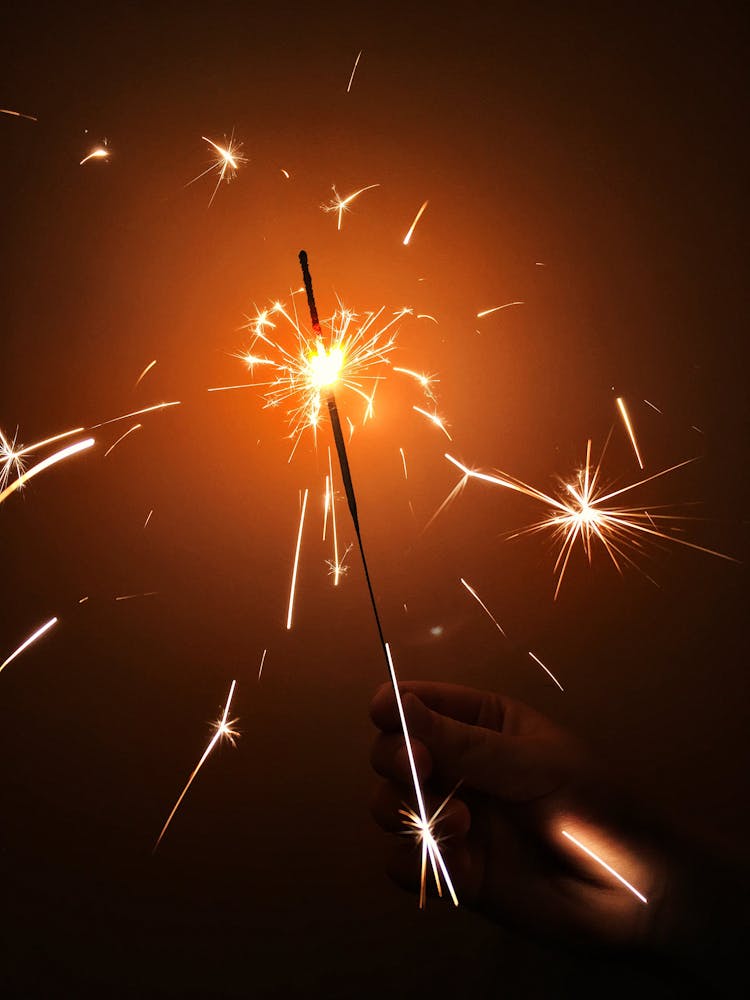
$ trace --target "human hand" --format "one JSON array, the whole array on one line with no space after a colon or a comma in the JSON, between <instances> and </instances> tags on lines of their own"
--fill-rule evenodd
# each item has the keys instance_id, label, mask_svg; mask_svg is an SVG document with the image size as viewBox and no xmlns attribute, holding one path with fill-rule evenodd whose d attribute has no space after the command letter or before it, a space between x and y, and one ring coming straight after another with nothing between
<instances>
[{"instance_id":1,"label":"human hand","mask_svg":"<svg viewBox=\"0 0 750 1000\"><path fill-rule=\"evenodd\" d=\"M613 791L598 763L579 741L526 705L497 694L455 685L406 681L400 685L417 768L421 778L429 810L434 811L460 781L460 786L440 814L434 831L462 903L533 932L574 943L649 951L656 934L655 924L669 869L657 835L626 809L623 797ZM405 803L413 807L407 757L393 693L389 685L382 686L371 703L371 716L379 730L372 749L372 765L382 778L373 802L373 816L385 830L395 833L404 829L399 811ZM419 854L415 842L402 837L395 847L389 872L401 886L412 888L418 884ZM585 852L592 851L629 883L629 888Z\"/></svg>"}]
</instances>

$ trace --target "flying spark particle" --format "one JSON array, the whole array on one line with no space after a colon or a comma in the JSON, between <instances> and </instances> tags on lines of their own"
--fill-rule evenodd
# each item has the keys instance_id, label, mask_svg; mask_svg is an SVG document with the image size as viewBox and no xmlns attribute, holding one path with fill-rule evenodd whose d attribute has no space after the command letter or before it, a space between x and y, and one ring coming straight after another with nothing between
<instances>
[{"instance_id":1,"label":"flying spark particle","mask_svg":"<svg viewBox=\"0 0 750 1000\"><path fill-rule=\"evenodd\" d=\"M324 212L338 212L337 229L341 231L343 216L345 212L350 211L349 206L353 201L363 193L369 190L379 187L379 184L371 184L360 189L350 194L342 199L338 194L335 185L331 185L335 198L330 202L321 206Z\"/></svg>"},{"instance_id":2,"label":"flying spark particle","mask_svg":"<svg viewBox=\"0 0 750 1000\"><path fill-rule=\"evenodd\" d=\"M291 630L292 624L293 613L299 558L306 509L309 489L305 489L301 510L297 540L294 559L292 576L290 590L286 626L287 630Z\"/></svg>"},{"instance_id":3,"label":"flying spark particle","mask_svg":"<svg viewBox=\"0 0 750 1000\"><path fill-rule=\"evenodd\" d=\"M644 467L636 439L633 427L623 399L622 397L617 397L616 402L623 420L626 429L631 441L641 471Z\"/></svg>"},{"instance_id":4,"label":"flying spark particle","mask_svg":"<svg viewBox=\"0 0 750 1000\"><path fill-rule=\"evenodd\" d=\"M428 201L426 199L418 211L412 223L412 224L402 242L404 246L409 246L411 239L418 222L428 205Z\"/></svg>"},{"instance_id":5,"label":"flying spark particle","mask_svg":"<svg viewBox=\"0 0 750 1000\"><path fill-rule=\"evenodd\" d=\"M464 578L460 578L460 582L479 604L502 635L507 638L507 635L502 627L487 606L478 595L476 591Z\"/></svg>"},{"instance_id":6,"label":"flying spark particle","mask_svg":"<svg viewBox=\"0 0 750 1000\"><path fill-rule=\"evenodd\" d=\"M114 448L123 440L129 435L133 432L142 427L142 424L138 423L134 425L118 438L107 450L104 454L104 457L107 457Z\"/></svg>"},{"instance_id":7,"label":"flying spark particle","mask_svg":"<svg viewBox=\"0 0 750 1000\"><path fill-rule=\"evenodd\" d=\"M268 650L264 649L261 659L260 663L258 676L258 680L260 680L263 669L264 664Z\"/></svg>"},{"instance_id":8,"label":"flying spark particle","mask_svg":"<svg viewBox=\"0 0 750 1000\"><path fill-rule=\"evenodd\" d=\"M486 310L481 311L476 314L476 318L482 318L496 312L513 306L517 306L525 304L523 301L512 301L499 306L490 308Z\"/></svg>"},{"instance_id":9,"label":"flying spark particle","mask_svg":"<svg viewBox=\"0 0 750 1000\"><path fill-rule=\"evenodd\" d=\"M124 601L151 596L156 596L159 592L144 592L140 593L117 596L113 599L116 601Z\"/></svg>"},{"instance_id":10,"label":"flying spark particle","mask_svg":"<svg viewBox=\"0 0 750 1000\"><path fill-rule=\"evenodd\" d=\"M39 120L36 117L9 109L0 109L0 114L3 114L36 122Z\"/></svg>"},{"instance_id":11,"label":"flying spark particle","mask_svg":"<svg viewBox=\"0 0 750 1000\"><path fill-rule=\"evenodd\" d=\"M424 410L416 406L411 407L417 412L424 416L442 431L451 442L452 438L440 417L436 414Z\"/></svg>"},{"instance_id":12,"label":"flying spark particle","mask_svg":"<svg viewBox=\"0 0 750 1000\"><path fill-rule=\"evenodd\" d=\"M132 411L114 418L93 425L88 429L94 429L135 416L141 415L179 405L182 405L180 401L172 401L153 405L136 411Z\"/></svg>"},{"instance_id":13,"label":"flying spark particle","mask_svg":"<svg viewBox=\"0 0 750 1000\"><path fill-rule=\"evenodd\" d=\"M207 174L214 171L218 172L218 178L209 201L209 207L211 206L220 186L223 181L230 182L236 176L240 166L248 162L247 158L240 154L243 143L235 142L233 133L229 140L225 139L225 145L221 146L211 139L204 136L201 137L212 149L216 153L213 164L196 177L189 181L186 188Z\"/></svg>"},{"instance_id":14,"label":"flying spark particle","mask_svg":"<svg viewBox=\"0 0 750 1000\"><path fill-rule=\"evenodd\" d=\"M134 388L138 386L147 373L156 365L157 361L158 360L154 359L145 367L137 379L135 383Z\"/></svg>"},{"instance_id":15,"label":"flying spark particle","mask_svg":"<svg viewBox=\"0 0 750 1000\"><path fill-rule=\"evenodd\" d=\"M356 70L362 54L362 51L360 51L357 56L354 64L348 84L346 93L350 92Z\"/></svg>"},{"instance_id":16,"label":"flying spark particle","mask_svg":"<svg viewBox=\"0 0 750 1000\"><path fill-rule=\"evenodd\" d=\"M37 629L10 654L0 666L0 672L25 650L55 625L58 621L58 617L53 617Z\"/></svg>"},{"instance_id":17,"label":"flying spark particle","mask_svg":"<svg viewBox=\"0 0 750 1000\"><path fill-rule=\"evenodd\" d=\"M149 523L153 513L153 509L151 509L148 514L143 526L144 530L148 525Z\"/></svg>"},{"instance_id":18,"label":"flying spark particle","mask_svg":"<svg viewBox=\"0 0 750 1000\"><path fill-rule=\"evenodd\" d=\"M406 460L404 451L403 447L400 447L399 450L401 457L403 466L404 476L405 480L408 480L408 473Z\"/></svg>"},{"instance_id":19,"label":"flying spark particle","mask_svg":"<svg viewBox=\"0 0 750 1000\"><path fill-rule=\"evenodd\" d=\"M532 652L528 650L528 655L544 670L562 692L564 690L563 686L541 660Z\"/></svg>"},{"instance_id":20,"label":"flying spark particle","mask_svg":"<svg viewBox=\"0 0 750 1000\"><path fill-rule=\"evenodd\" d=\"M645 403L654 410L658 413L661 414L662 412L658 407L648 400L644 398L644 403Z\"/></svg>"},{"instance_id":21,"label":"flying spark particle","mask_svg":"<svg viewBox=\"0 0 750 1000\"><path fill-rule=\"evenodd\" d=\"M637 889L613 868L575 837L565 830L561 830L562 835L568 839L587 855L612 875L643 903L648 904L647 898Z\"/></svg>"},{"instance_id":22,"label":"flying spark particle","mask_svg":"<svg viewBox=\"0 0 750 1000\"><path fill-rule=\"evenodd\" d=\"M279 168L284 175L286 179L290 179L290 175L288 171L283 168Z\"/></svg>"}]
</instances>

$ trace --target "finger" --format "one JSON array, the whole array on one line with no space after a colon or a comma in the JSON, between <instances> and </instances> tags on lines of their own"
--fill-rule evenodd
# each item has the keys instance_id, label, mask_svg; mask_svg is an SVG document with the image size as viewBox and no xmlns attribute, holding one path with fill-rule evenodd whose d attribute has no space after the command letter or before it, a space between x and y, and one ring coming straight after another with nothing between
<instances>
[{"instance_id":1,"label":"finger","mask_svg":"<svg viewBox=\"0 0 750 1000\"><path fill-rule=\"evenodd\" d=\"M413 782L406 746L402 733L379 733L373 742L370 758L372 767L380 776L409 786ZM427 749L417 740L411 739L411 745L418 776L423 779L427 779L432 771L432 759Z\"/></svg>"},{"instance_id":2,"label":"finger","mask_svg":"<svg viewBox=\"0 0 750 1000\"><path fill-rule=\"evenodd\" d=\"M458 898L460 902L473 902L476 896L478 884L476 854L466 841L460 841L451 849L441 850L442 856ZM400 887L411 892L419 892L422 875L422 852L419 845L399 841L391 852L386 869L389 876ZM424 874L429 895L437 895L431 862L427 858ZM448 895L442 875L441 881L443 897Z\"/></svg>"},{"instance_id":3,"label":"finger","mask_svg":"<svg viewBox=\"0 0 750 1000\"><path fill-rule=\"evenodd\" d=\"M407 831L406 817L402 813L407 810L412 799L407 788L390 782L380 782L374 792L371 804L371 813L376 822L388 833L402 833ZM433 832L441 844L467 836L471 825L471 816L466 803L457 798L450 798L447 802L428 795L426 799L426 808L429 816L436 816Z\"/></svg>"},{"instance_id":4,"label":"finger","mask_svg":"<svg viewBox=\"0 0 750 1000\"><path fill-rule=\"evenodd\" d=\"M502 723L509 700L498 694L458 685L425 681L406 681L398 683L402 699L408 691L414 694L426 705L441 714L465 723L474 724L479 723L489 728L502 729ZM370 707L371 718L378 728L388 731L400 729L401 724L392 687L388 682L380 687L373 698Z\"/></svg>"},{"instance_id":5,"label":"finger","mask_svg":"<svg viewBox=\"0 0 750 1000\"><path fill-rule=\"evenodd\" d=\"M428 750L433 762L432 774L451 784L462 781L470 788L511 801L527 801L546 794L561 784L564 757L556 743L546 740L522 738L480 726L458 721L431 710L412 693L407 693L404 699L404 708L412 741L420 741Z\"/></svg>"}]
</instances>

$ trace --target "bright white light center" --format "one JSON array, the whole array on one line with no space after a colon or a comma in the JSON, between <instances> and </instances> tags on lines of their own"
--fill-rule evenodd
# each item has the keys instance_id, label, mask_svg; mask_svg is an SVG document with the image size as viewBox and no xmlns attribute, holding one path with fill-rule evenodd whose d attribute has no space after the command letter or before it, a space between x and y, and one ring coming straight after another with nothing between
<instances>
[{"instance_id":1,"label":"bright white light center","mask_svg":"<svg viewBox=\"0 0 750 1000\"><path fill-rule=\"evenodd\" d=\"M334 346L327 351L321 341L317 341L315 353L310 353L308 361L310 381L315 389L320 389L332 386L339 379L344 363L344 352L340 346Z\"/></svg>"}]
</instances>

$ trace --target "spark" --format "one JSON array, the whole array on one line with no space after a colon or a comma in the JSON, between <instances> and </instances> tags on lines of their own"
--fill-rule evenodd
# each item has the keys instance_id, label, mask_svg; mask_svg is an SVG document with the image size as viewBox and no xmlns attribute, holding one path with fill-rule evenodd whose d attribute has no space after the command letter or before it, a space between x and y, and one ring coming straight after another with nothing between
<instances>
[{"instance_id":1,"label":"spark","mask_svg":"<svg viewBox=\"0 0 750 1000\"><path fill-rule=\"evenodd\" d=\"M88 438L68 446L48 457L19 476L0 492L0 504L16 490L20 488L32 478L48 468L67 458L91 447L96 441L92 438Z\"/></svg>"},{"instance_id":2,"label":"spark","mask_svg":"<svg viewBox=\"0 0 750 1000\"><path fill-rule=\"evenodd\" d=\"M0 672L26 649L55 625L58 621L58 617L53 617L38 628L11 653L0 666Z\"/></svg>"},{"instance_id":3,"label":"spark","mask_svg":"<svg viewBox=\"0 0 750 1000\"><path fill-rule=\"evenodd\" d=\"M268 650L264 649L261 659L260 663L258 676L258 680L260 680L264 664Z\"/></svg>"},{"instance_id":4,"label":"spark","mask_svg":"<svg viewBox=\"0 0 750 1000\"><path fill-rule=\"evenodd\" d=\"M342 564L339 560L336 520L334 478L333 480L331 449L329 445L328 450L329 474L327 481L330 485L330 503L334 552L334 586L338 585L340 576L342 571Z\"/></svg>"},{"instance_id":5,"label":"spark","mask_svg":"<svg viewBox=\"0 0 750 1000\"><path fill-rule=\"evenodd\" d=\"M403 245L408 246L417 224L428 205L428 201L426 199L418 211L412 223L412 224L403 240Z\"/></svg>"},{"instance_id":6,"label":"spark","mask_svg":"<svg viewBox=\"0 0 750 1000\"><path fill-rule=\"evenodd\" d=\"M107 450L104 454L104 457L107 457L114 448L123 440L129 435L133 432L142 427L142 424L138 423L130 428L117 439Z\"/></svg>"},{"instance_id":7,"label":"spark","mask_svg":"<svg viewBox=\"0 0 750 1000\"><path fill-rule=\"evenodd\" d=\"M207 174L214 171L218 171L218 178L209 202L210 207L221 184L225 180L229 183L236 175L241 165L248 162L247 158L240 154L243 143L235 142L233 133L229 140L225 139L225 146L221 146L208 137L201 137L212 149L215 153L214 162L205 170L187 184L189 186Z\"/></svg>"},{"instance_id":8,"label":"spark","mask_svg":"<svg viewBox=\"0 0 750 1000\"><path fill-rule=\"evenodd\" d=\"M616 402L618 407L628 434L630 438L638 463L641 470L644 468L635 435L624 401L621 397L617 397Z\"/></svg>"},{"instance_id":9,"label":"spark","mask_svg":"<svg viewBox=\"0 0 750 1000\"><path fill-rule=\"evenodd\" d=\"M502 635L507 638L507 635L502 627L487 606L478 595L476 591L464 578L460 578L460 582L479 604Z\"/></svg>"},{"instance_id":10,"label":"spark","mask_svg":"<svg viewBox=\"0 0 750 1000\"><path fill-rule=\"evenodd\" d=\"M398 683L389 644L385 642L385 648L388 666L405 743L418 810L415 816L416 823L412 822L418 833L422 851L422 870L420 896L420 907L424 907L425 899L426 865L429 857L438 893L442 895L440 875L441 873L450 894L454 905L458 906L458 900L449 874L442 857L438 843L433 834L432 823L428 818L414 759L412 745L407 724Z\"/></svg>"},{"instance_id":11,"label":"spark","mask_svg":"<svg viewBox=\"0 0 750 1000\"><path fill-rule=\"evenodd\" d=\"M144 369L141 373L136 381L134 388L138 386L147 373L156 365L157 361L158 360L154 359Z\"/></svg>"},{"instance_id":12,"label":"spark","mask_svg":"<svg viewBox=\"0 0 750 1000\"><path fill-rule=\"evenodd\" d=\"M637 889L613 868L594 852L565 830L560 832L588 856L596 862L612 875L644 904L648 903L647 898Z\"/></svg>"},{"instance_id":13,"label":"spark","mask_svg":"<svg viewBox=\"0 0 750 1000\"><path fill-rule=\"evenodd\" d=\"M407 375L418 381L428 398L435 402L435 396L432 390L432 385L436 380L434 376L430 376L406 368L398 367L394 367L393 370L395 373L399 373Z\"/></svg>"},{"instance_id":14,"label":"spark","mask_svg":"<svg viewBox=\"0 0 750 1000\"><path fill-rule=\"evenodd\" d=\"M80 161L79 165L83 165L87 162L93 159L107 159L110 155L110 150L106 148L106 145L101 145L96 147L90 152Z\"/></svg>"},{"instance_id":15,"label":"spark","mask_svg":"<svg viewBox=\"0 0 750 1000\"><path fill-rule=\"evenodd\" d=\"M308 489L305 489L302 505L296 546L293 567L289 598L286 626L287 630L291 630L298 568L299 557L308 495Z\"/></svg>"},{"instance_id":16,"label":"spark","mask_svg":"<svg viewBox=\"0 0 750 1000\"><path fill-rule=\"evenodd\" d=\"M34 116L8 109L0 109L0 114L3 114L36 122L38 121L38 118Z\"/></svg>"},{"instance_id":17,"label":"spark","mask_svg":"<svg viewBox=\"0 0 750 1000\"><path fill-rule=\"evenodd\" d=\"M151 509L148 514L143 526L144 530L147 527L153 514L153 509Z\"/></svg>"},{"instance_id":18,"label":"spark","mask_svg":"<svg viewBox=\"0 0 750 1000\"><path fill-rule=\"evenodd\" d=\"M327 204L321 206L324 212L338 212L337 230L341 231L344 212L349 211L349 205L364 192L379 187L379 184L371 184L360 189L350 194L342 199L338 194L335 185L331 186L335 196L333 200Z\"/></svg>"},{"instance_id":19,"label":"spark","mask_svg":"<svg viewBox=\"0 0 750 1000\"><path fill-rule=\"evenodd\" d=\"M544 670L557 686L560 690L564 692L564 688L554 675L538 657L531 651L527 651L529 656Z\"/></svg>"},{"instance_id":20,"label":"spark","mask_svg":"<svg viewBox=\"0 0 750 1000\"><path fill-rule=\"evenodd\" d=\"M579 470L572 482L562 481L558 496L551 496L506 474L491 475L468 468L446 452L445 457L463 473L463 477L433 517L462 491L469 479L476 479L523 494L547 507L550 511L544 518L512 536L548 531L561 542L554 568L557 578L555 599L559 592L571 554L579 537L588 561L591 565L594 542L599 541L618 571L622 574L623 564L638 567L628 548L637 555L643 552L646 543L671 542L733 562L738 562L732 557L676 537L657 528L649 527L647 522L653 523L651 515L639 507L611 505L610 501L690 464L696 459L686 460L624 487L614 490L598 485L604 451L595 469L591 462L591 440L587 446L585 465ZM655 516L665 527L679 520L676 516L664 514Z\"/></svg>"},{"instance_id":21,"label":"spark","mask_svg":"<svg viewBox=\"0 0 750 1000\"><path fill-rule=\"evenodd\" d=\"M428 817L426 828L419 814L406 804L398 812L404 819L404 823L407 828L405 834L414 836L421 849L421 863L419 902L420 908L424 907L426 900L426 888L427 862L430 851L428 844L438 845L438 839L435 835L436 826L441 814L455 793L455 788L443 801L433 814ZM437 867L431 856L432 869L438 895L442 897L442 886ZM453 894L453 901L457 906L457 899Z\"/></svg>"},{"instance_id":22,"label":"spark","mask_svg":"<svg viewBox=\"0 0 750 1000\"><path fill-rule=\"evenodd\" d=\"M235 738L239 736L239 731L232 728L238 719L228 720L229 711L237 680L232 680L228 696L221 719L211 724L215 731L203 754L188 780L183 790L178 798L163 827L153 849L153 854L157 850L175 814L193 781L217 743L223 738L227 739L231 745L235 746Z\"/></svg>"},{"instance_id":23,"label":"spark","mask_svg":"<svg viewBox=\"0 0 750 1000\"><path fill-rule=\"evenodd\" d=\"M346 564L346 560L352 548L352 544L348 544L345 549L342 556L333 560L325 560L329 570L329 576L334 576L334 585L338 585L339 578L347 572L349 567Z\"/></svg>"},{"instance_id":24,"label":"spark","mask_svg":"<svg viewBox=\"0 0 750 1000\"><path fill-rule=\"evenodd\" d=\"M451 442L452 438L440 417L436 413L431 413L416 406L411 407L417 412L424 416L442 431Z\"/></svg>"},{"instance_id":25,"label":"spark","mask_svg":"<svg viewBox=\"0 0 750 1000\"><path fill-rule=\"evenodd\" d=\"M259 312L249 325L253 340L248 351L237 356L252 369L258 364L270 370L269 381L254 383L265 388L266 407L273 407L289 402L288 416L294 452L305 429L310 428L316 432L322 418L324 398L337 386L351 390L365 402L365 415L372 407L372 389L383 376L375 373L395 346L395 334L391 328L411 310L403 309L383 323L384 307L361 315L342 307L315 329L302 326L295 313L289 311L278 301L271 309Z\"/></svg>"},{"instance_id":26,"label":"spark","mask_svg":"<svg viewBox=\"0 0 750 1000\"><path fill-rule=\"evenodd\" d=\"M658 413L661 414L662 412L657 406L648 400L644 398L644 403L645 403L654 410Z\"/></svg>"},{"instance_id":27,"label":"spark","mask_svg":"<svg viewBox=\"0 0 750 1000\"><path fill-rule=\"evenodd\" d=\"M288 171L283 168L280 168L281 171L287 179L290 179L290 175Z\"/></svg>"},{"instance_id":28,"label":"spark","mask_svg":"<svg viewBox=\"0 0 750 1000\"><path fill-rule=\"evenodd\" d=\"M116 601L123 601L150 596L156 596L159 592L144 592L140 593L117 596L113 599Z\"/></svg>"},{"instance_id":29,"label":"spark","mask_svg":"<svg viewBox=\"0 0 750 1000\"><path fill-rule=\"evenodd\" d=\"M438 321L435 317L430 314L417 314L417 319L425 319L429 320L438 325Z\"/></svg>"},{"instance_id":30,"label":"spark","mask_svg":"<svg viewBox=\"0 0 750 1000\"><path fill-rule=\"evenodd\" d=\"M50 444L85 430L79 427L53 436L27 446L17 444L18 431L14 436L12 442L0 431L0 491L6 487L13 471L18 477L23 474L25 466L24 457L37 450Z\"/></svg>"},{"instance_id":31,"label":"spark","mask_svg":"<svg viewBox=\"0 0 750 1000\"><path fill-rule=\"evenodd\" d=\"M517 306L525 304L523 301L513 301L505 304L487 309L477 313L476 318L482 318L496 312L513 306Z\"/></svg>"},{"instance_id":32,"label":"spark","mask_svg":"<svg viewBox=\"0 0 750 1000\"><path fill-rule=\"evenodd\" d=\"M83 598L79 599L78 603L81 604L86 602L90 599L89 598L88 596L84 596Z\"/></svg>"},{"instance_id":33,"label":"spark","mask_svg":"<svg viewBox=\"0 0 750 1000\"><path fill-rule=\"evenodd\" d=\"M91 426L89 429L95 429L121 420L155 411L164 409L178 405L181 405L181 401L172 401L170 402L165 402L127 413L107 420Z\"/></svg>"},{"instance_id":34,"label":"spark","mask_svg":"<svg viewBox=\"0 0 750 1000\"><path fill-rule=\"evenodd\" d=\"M326 540L327 527L330 504L330 476L327 474L325 478L324 510L324 515L322 541Z\"/></svg>"},{"instance_id":35,"label":"spark","mask_svg":"<svg viewBox=\"0 0 750 1000\"><path fill-rule=\"evenodd\" d=\"M404 476L405 480L408 480L408 473L406 460L404 451L403 447L400 447L399 450L401 457L403 466Z\"/></svg>"},{"instance_id":36,"label":"spark","mask_svg":"<svg viewBox=\"0 0 750 1000\"><path fill-rule=\"evenodd\" d=\"M362 50L361 49L356 58L351 74L347 88L347 93L350 92L356 70L362 54Z\"/></svg>"}]
</instances>

